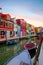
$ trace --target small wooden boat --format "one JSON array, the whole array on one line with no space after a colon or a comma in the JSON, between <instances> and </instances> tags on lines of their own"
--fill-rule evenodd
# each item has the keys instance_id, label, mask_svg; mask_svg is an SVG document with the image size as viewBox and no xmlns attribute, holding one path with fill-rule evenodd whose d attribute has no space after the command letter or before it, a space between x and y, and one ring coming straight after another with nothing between
<instances>
[{"instance_id":1,"label":"small wooden boat","mask_svg":"<svg viewBox=\"0 0 43 65\"><path fill-rule=\"evenodd\" d=\"M31 58L33 58L35 56L36 52L36 47L34 43L29 43L27 44L24 45L25 50L26 48L30 54Z\"/></svg>"}]
</instances>

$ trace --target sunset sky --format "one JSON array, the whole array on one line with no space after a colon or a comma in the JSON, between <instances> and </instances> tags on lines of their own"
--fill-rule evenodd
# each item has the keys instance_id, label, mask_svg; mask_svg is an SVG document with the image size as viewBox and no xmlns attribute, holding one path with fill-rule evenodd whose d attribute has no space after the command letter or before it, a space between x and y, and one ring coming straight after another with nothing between
<instances>
[{"instance_id":1,"label":"sunset sky","mask_svg":"<svg viewBox=\"0 0 43 65\"><path fill-rule=\"evenodd\" d=\"M2 12L9 13L10 13L12 17L20 18L24 18L27 23L28 21L28 23L33 25L36 26L42 26L43 28L43 0L0 0L0 7L2 8Z\"/></svg>"}]
</instances>

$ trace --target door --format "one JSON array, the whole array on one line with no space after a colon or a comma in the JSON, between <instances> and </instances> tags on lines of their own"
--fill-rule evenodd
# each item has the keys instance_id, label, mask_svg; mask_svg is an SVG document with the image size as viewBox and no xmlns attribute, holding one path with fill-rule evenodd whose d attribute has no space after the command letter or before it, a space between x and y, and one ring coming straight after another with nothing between
<instances>
[{"instance_id":1,"label":"door","mask_svg":"<svg viewBox=\"0 0 43 65\"><path fill-rule=\"evenodd\" d=\"M6 31L6 39L7 41L9 37L10 39L10 31Z\"/></svg>"}]
</instances>

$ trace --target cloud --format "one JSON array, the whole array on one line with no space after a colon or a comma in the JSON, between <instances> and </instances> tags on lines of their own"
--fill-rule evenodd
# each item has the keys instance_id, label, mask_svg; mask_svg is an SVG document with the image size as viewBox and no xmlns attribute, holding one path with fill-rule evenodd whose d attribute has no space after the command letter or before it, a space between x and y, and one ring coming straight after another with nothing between
<instances>
[{"instance_id":1,"label":"cloud","mask_svg":"<svg viewBox=\"0 0 43 65\"><path fill-rule=\"evenodd\" d=\"M21 18L19 19L23 19L28 23L34 25L36 27L42 26L43 28L43 18L32 17L28 16L19 15L15 14L10 14L13 16L11 17L16 17L16 19Z\"/></svg>"},{"instance_id":2,"label":"cloud","mask_svg":"<svg viewBox=\"0 0 43 65\"><path fill-rule=\"evenodd\" d=\"M31 11L35 13L35 14L42 15L43 17L43 9L35 9Z\"/></svg>"}]
</instances>

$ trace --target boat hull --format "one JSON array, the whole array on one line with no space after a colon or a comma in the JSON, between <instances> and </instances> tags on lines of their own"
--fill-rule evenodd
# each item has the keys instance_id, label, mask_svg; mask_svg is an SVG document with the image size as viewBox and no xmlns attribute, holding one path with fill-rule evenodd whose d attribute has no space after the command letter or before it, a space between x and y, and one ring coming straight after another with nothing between
<instances>
[{"instance_id":1,"label":"boat hull","mask_svg":"<svg viewBox=\"0 0 43 65\"><path fill-rule=\"evenodd\" d=\"M32 59L35 55L36 53L36 47L34 43L29 43L23 46L25 47L23 48L27 49Z\"/></svg>"}]
</instances>

